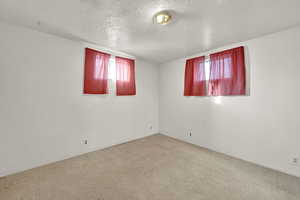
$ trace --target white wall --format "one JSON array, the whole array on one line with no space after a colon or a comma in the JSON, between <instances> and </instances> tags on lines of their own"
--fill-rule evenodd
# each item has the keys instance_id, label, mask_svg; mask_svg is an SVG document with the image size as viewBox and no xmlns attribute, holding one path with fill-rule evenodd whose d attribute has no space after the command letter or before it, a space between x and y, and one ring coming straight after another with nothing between
<instances>
[{"instance_id":1,"label":"white wall","mask_svg":"<svg viewBox=\"0 0 300 200\"><path fill-rule=\"evenodd\" d=\"M248 63L247 68L250 78L250 96L222 97L222 104L214 104L213 98L207 97L183 97L185 58L176 60L163 64L160 69L160 132L207 148L272 168L295 175L300 176L300 168L290 164L292 157L296 156L300 157L300 120L299 116L300 110L300 27L270 35L238 44L232 45L211 51L213 52L241 45L246 45ZM187 131L192 130L192 137L188 137ZM209 52L204 52L193 56L204 55Z\"/></svg>"},{"instance_id":2,"label":"white wall","mask_svg":"<svg viewBox=\"0 0 300 200\"><path fill-rule=\"evenodd\" d=\"M136 74L137 96L117 97L113 94L107 96L99 95L82 95L84 44L20 27L0 23L0 145L0 176L9 174L80 154L149 135L158 132L158 68L144 61L137 59L136 64ZM84 144L84 139L88 139L88 145ZM153 129L148 128L152 125Z\"/></svg>"}]
</instances>

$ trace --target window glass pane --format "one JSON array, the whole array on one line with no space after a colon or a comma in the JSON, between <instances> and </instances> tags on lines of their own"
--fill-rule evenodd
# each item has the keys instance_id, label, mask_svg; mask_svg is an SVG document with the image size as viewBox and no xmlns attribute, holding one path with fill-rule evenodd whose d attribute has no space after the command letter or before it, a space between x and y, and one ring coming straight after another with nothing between
<instances>
[{"instance_id":1,"label":"window glass pane","mask_svg":"<svg viewBox=\"0 0 300 200\"><path fill-rule=\"evenodd\" d=\"M115 56L111 56L110 60L109 61L108 75L108 79L115 81L116 79L116 67L115 60Z\"/></svg>"},{"instance_id":2,"label":"window glass pane","mask_svg":"<svg viewBox=\"0 0 300 200\"><path fill-rule=\"evenodd\" d=\"M206 59L205 64L205 74L206 80L209 80L210 72L210 63L209 59Z\"/></svg>"},{"instance_id":3,"label":"window glass pane","mask_svg":"<svg viewBox=\"0 0 300 200\"><path fill-rule=\"evenodd\" d=\"M231 78L232 76L232 68L231 70L232 62L231 57L226 57L224 60L224 78Z\"/></svg>"}]
</instances>

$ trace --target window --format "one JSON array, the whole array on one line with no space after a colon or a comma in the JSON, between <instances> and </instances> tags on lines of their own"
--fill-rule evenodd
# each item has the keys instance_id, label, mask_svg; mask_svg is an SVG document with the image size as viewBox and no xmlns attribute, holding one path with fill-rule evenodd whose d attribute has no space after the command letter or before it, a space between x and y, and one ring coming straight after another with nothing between
<instances>
[{"instance_id":1,"label":"window","mask_svg":"<svg viewBox=\"0 0 300 200\"><path fill-rule=\"evenodd\" d=\"M185 77L185 96L220 96L241 95L245 95L245 70L244 51L244 47L240 47L216 53L210 55L205 58L204 56L190 59L186 60Z\"/></svg>"},{"instance_id":2,"label":"window","mask_svg":"<svg viewBox=\"0 0 300 200\"><path fill-rule=\"evenodd\" d=\"M120 96L136 95L135 75L135 61L131 59L119 57L116 57L116 85L117 95Z\"/></svg>"},{"instance_id":3,"label":"window","mask_svg":"<svg viewBox=\"0 0 300 200\"><path fill-rule=\"evenodd\" d=\"M210 72L210 60L208 56L205 60L205 74L206 80L209 80Z\"/></svg>"},{"instance_id":4,"label":"window","mask_svg":"<svg viewBox=\"0 0 300 200\"><path fill-rule=\"evenodd\" d=\"M109 60L108 73L108 79L112 80L114 83L116 80L116 69L115 56L111 56Z\"/></svg>"},{"instance_id":5,"label":"window","mask_svg":"<svg viewBox=\"0 0 300 200\"><path fill-rule=\"evenodd\" d=\"M135 60L130 59L126 58L112 56L108 54L97 51L92 49L86 48L85 55L84 80L84 94L108 94L108 89L110 85L113 89L112 83L116 84L116 91L118 96L125 95L136 95L135 76Z\"/></svg>"},{"instance_id":6,"label":"window","mask_svg":"<svg viewBox=\"0 0 300 200\"><path fill-rule=\"evenodd\" d=\"M84 77L84 88L83 93L86 94L106 94L108 93L107 88L107 79L108 63L111 55L104 53L91 49L87 48L85 50L85 56Z\"/></svg>"},{"instance_id":7,"label":"window","mask_svg":"<svg viewBox=\"0 0 300 200\"><path fill-rule=\"evenodd\" d=\"M244 46L235 48L216 53L210 55L210 74L208 86L208 95L213 96L223 96L242 95L246 95L246 84L245 75L246 71L245 69Z\"/></svg>"},{"instance_id":8,"label":"window","mask_svg":"<svg viewBox=\"0 0 300 200\"><path fill-rule=\"evenodd\" d=\"M208 83L210 75L210 59L208 55L205 60L205 73L207 88L209 87ZM221 104L222 102L222 97L220 96L217 96L213 97L212 101L216 104Z\"/></svg>"},{"instance_id":9,"label":"window","mask_svg":"<svg viewBox=\"0 0 300 200\"><path fill-rule=\"evenodd\" d=\"M231 78L232 74L232 72L230 71L232 71L230 66L232 65L231 58L229 57L224 59L224 63L225 67L224 68L224 78L229 78L227 79ZM206 80L209 80L210 78L210 58L208 57L206 57L205 62L205 74ZM214 79L218 79L221 77L214 77Z\"/></svg>"},{"instance_id":10,"label":"window","mask_svg":"<svg viewBox=\"0 0 300 200\"><path fill-rule=\"evenodd\" d=\"M206 84L207 80L206 79L206 72L205 67L206 69L205 62L205 58L206 57L202 56L201 57L193 58L186 61L185 71L184 92L184 96L205 96L207 95Z\"/></svg>"}]
</instances>

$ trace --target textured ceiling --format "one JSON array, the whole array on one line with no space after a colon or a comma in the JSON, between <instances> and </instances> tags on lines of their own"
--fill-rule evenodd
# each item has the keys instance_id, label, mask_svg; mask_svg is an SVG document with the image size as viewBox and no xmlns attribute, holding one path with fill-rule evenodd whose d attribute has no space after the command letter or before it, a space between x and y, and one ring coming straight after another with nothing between
<instances>
[{"instance_id":1,"label":"textured ceiling","mask_svg":"<svg viewBox=\"0 0 300 200\"><path fill-rule=\"evenodd\" d=\"M295 26L300 24L300 0L0 0L0 19L65 37L97 44L114 50L121 51L149 60L156 63L160 63L199 52L209 50L224 45L249 39ZM152 21L152 17L156 12L167 9L175 15L172 23L166 26L155 25Z\"/></svg>"}]
</instances>

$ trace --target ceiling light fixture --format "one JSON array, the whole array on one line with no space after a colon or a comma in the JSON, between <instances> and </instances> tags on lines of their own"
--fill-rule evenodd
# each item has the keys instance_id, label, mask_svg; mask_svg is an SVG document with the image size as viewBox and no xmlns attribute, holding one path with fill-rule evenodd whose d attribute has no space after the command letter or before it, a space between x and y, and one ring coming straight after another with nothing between
<instances>
[{"instance_id":1,"label":"ceiling light fixture","mask_svg":"<svg viewBox=\"0 0 300 200\"><path fill-rule=\"evenodd\" d=\"M171 14L167 11L163 11L156 13L153 18L154 22L161 25L165 25L169 23L172 18Z\"/></svg>"}]
</instances>

